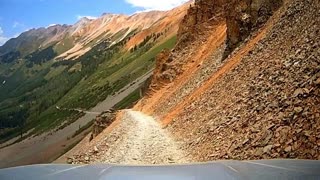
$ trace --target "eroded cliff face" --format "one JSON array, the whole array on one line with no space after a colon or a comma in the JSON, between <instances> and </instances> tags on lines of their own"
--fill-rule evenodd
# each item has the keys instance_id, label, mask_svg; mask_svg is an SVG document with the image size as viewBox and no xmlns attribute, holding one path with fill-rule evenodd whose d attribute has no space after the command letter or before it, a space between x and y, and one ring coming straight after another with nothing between
<instances>
[{"instance_id":1,"label":"eroded cliff face","mask_svg":"<svg viewBox=\"0 0 320 180\"><path fill-rule=\"evenodd\" d=\"M150 89L154 90L158 90L160 86L160 84L167 83L170 79L171 78L167 75L163 73L168 70L168 63L172 60L171 53L172 52L167 49L166 49L161 52L161 53L157 55L156 62L156 67L151 81L150 88Z\"/></svg>"},{"instance_id":2,"label":"eroded cliff face","mask_svg":"<svg viewBox=\"0 0 320 180\"><path fill-rule=\"evenodd\" d=\"M225 2L227 0L218 0L214 1L210 0L196 0L194 4L195 5L190 5L190 7L187 13L187 14L183 19L179 27L178 36L178 41L176 49L177 51L186 46L191 42L195 40L196 40L197 36L202 35L206 28L212 24L217 21L222 21L223 19L224 8Z\"/></svg>"},{"instance_id":3,"label":"eroded cliff face","mask_svg":"<svg viewBox=\"0 0 320 180\"><path fill-rule=\"evenodd\" d=\"M177 48L183 47L187 43L196 39L197 35L200 35L207 26L209 26L218 21L224 20L227 24L227 49L231 51L241 42L249 36L251 32L255 30L265 23L269 18L282 4L282 0L214 0L216 1L208 0L196 0L193 6L190 6L187 14L184 18L180 26L178 33L178 43Z\"/></svg>"},{"instance_id":4,"label":"eroded cliff face","mask_svg":"<svg viewBox=\"0 0 320 180\"><path fill-rule=\"evenodd\" d=\"M254 31L258 28L262 26L269 18L282 4L282 0L227 0L224 10L224 14L227 25L227 45L226 54L229 54L233 50L243 41Z\"/></svg>"},{"instance_id":5,"label":"eroded cliff face","mask_svg":"<svg viewBox=\"0 0 320 180\"><path fill-rule=\"evenodd\" d=\"M187 14L180 25L180 28L178 34L179 39L178 46L180 42L183 46L185 41L191 40L191 41L195 39L197 35L201 34L202 30L209 26L213 23L217 21L225 20L227 24L227 40L228 50L232 51L237 45L248 37L252 31L258 28L265 23L268 19L282 4L282 0L218 0L214 1L210 0L196 0L194 6L190 6Z\"/></svg>"},{"instance_id":6,"label":"eroded cliff face","mask_svg":"<svg viewBox=\"0 0 320 180\"><path fill-rule=\"evenodd\" d=\"M192 57L185 55L196 50L196 48L213 34L206 33L215 26L220 23L226 23L227 29L226 49L224 55L226 57L242 42L253 32L263 25L269 18L282 4L282 0L203 0L197 0L192 4L191 4L186 15L181 22L179 28L177 36L177 43L172 52L165 51L158 55L156 67L153 78L152 77L151 89L157 89L163 85L163 83L171 82L177 76L183 72L183 67L187 59L192 59Z\"/></svg>"},{"instance_id":7,"label":"eroded cliff face","mask_svg":"<svg viewBox=\"0 0 320 180\"><path fill-rule=\"evenodd\" d=\"M194 61L192 57L197 50L206 40L209 36L210 32L214 29L213 25L220 24L218 23L224 22L223 12L224 2L226 0L218 0L214 1L210 0L198 0L193 3L191 3L187 13L179 25L179 29L177 35L177 43L175 47L171 52L166 50L159 54L156 60L157 60L156 66L152 80L151 84L150 89L157 90L165 84L171 82L179 75L184 71L184 66L190 61Z\"/></svg>"}]
</instances>

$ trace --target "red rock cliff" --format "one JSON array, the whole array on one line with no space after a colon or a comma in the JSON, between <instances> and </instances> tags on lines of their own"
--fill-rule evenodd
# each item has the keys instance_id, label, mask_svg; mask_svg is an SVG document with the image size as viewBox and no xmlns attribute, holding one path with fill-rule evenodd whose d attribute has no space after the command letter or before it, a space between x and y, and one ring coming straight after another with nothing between
<instances>
[{"instance_id":1,"label":"red rock cliff","mask_svg":"<svg viewBox=\"0 0 320 180\"><path fill-rule=\"evenodd\" d=\"M187 13L181 22L178 32L177 43L172 52L167 51L167 50L159 54L151 84L151 89L158 89L161 85L171 81L178 75L182 73L182 67L185 62L186 57L184 55L189 53L193 50L197 43L202 42L201 39L205 38L207 30L215 24L225 20L227 27L227 35L225 55L229 54L243 41L254 31L264 24L273 13L276 10L281 6L283 0L196 0L194 4L190 5Z\"/></svg>"}]
</instances>

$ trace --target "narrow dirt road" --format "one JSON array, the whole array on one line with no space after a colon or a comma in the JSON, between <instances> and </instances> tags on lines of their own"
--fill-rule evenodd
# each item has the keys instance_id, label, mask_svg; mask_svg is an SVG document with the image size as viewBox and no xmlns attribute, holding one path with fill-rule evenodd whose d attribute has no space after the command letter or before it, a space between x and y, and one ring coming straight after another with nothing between
<instances>
[{"instance_id":1,"label":"narrow dirt road","mask_svg":"<svg viewBox=\"0 0 320 180\"><path fill-rule=\"evenodd\" d=\"M133 164L135 165L140 164L159 164L182 163L188 162L188 158L186 158L186 154L180 147L179 143L173 140L169 132L161 127L155 119L140 112L131 110L125 110L120 123L108 134L99 142L97 148L100 153L80 153L81 158L77 159L79 164L83 162L83 158L89 160L85 163L101 163Z\"/></svg>"}]
</instances>

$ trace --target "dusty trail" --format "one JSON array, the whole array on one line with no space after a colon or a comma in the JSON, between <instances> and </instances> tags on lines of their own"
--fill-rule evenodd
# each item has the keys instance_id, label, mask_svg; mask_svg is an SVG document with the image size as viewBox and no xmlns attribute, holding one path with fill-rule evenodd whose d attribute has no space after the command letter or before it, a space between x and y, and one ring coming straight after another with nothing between
<instances>
[{"instance_id":1,"label":"dusty trail","mask_svg":"<svg viewBox=\"0 0 320 180\"><path fill-rule=\"evenodd\" d=\"M159 164L180 163L184 163L188 162L188 158L186 158L186 153L180 148L180 144L173 139L172 139L170 134L166 129L162 129L161 125L153 118L137 111L129 110L125 110L121 120L118 125L99 142L97 147L100 153L90 156L90 163L97 163L101 162L106 163L129 164Z\"/></svg>"}]
</instances>

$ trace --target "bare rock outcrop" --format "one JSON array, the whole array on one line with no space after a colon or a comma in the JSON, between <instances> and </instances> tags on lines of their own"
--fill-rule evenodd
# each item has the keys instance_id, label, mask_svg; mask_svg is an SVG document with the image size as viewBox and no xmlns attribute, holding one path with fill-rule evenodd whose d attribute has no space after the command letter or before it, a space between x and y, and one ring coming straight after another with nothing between
<instances>
[{"instance_id":1,"label":"bare rock outcrop","mask_svg":"<svg viewBox=\"0 0 320 180\"><path fill-rule=\"evenodd\" d=\"M155 69L150 87L151 91L156 90L163 86L163 85L173 81L176 77L184 71L183 66L187 63L186 60L191 59L190 55L194 49L202 43L207 37L208 31L213 28L211 25L224 21L222 16L223 12L223 5L225 0L218 0L214 1L206 0L199 0L192 4L191 4L189 8L187 13L181 22L179 26L177 37L177 43L175 47L172 51L166 50L162 51L158 56L156 60L156 69Z\"/></svg>"},{"instance_id":2,"label":"bare rock outcrop","mask_svg":"<svg viewBox=\"0 0 320 180\"><path fill-rule=\"evenodd\" d=\"M188 10L187 14L183 19L179 27L178 36L178 41L175 50L179 50L183 48L189 44L205 31L206 27L215 22L216 21L222 21L224 9L224 7L226 0L218 0L214 1L210 0L199 0L195 1L194 5L190 5L190 7Z\"/></svg>"},{"instance_id":3,"label":"bare rock outcrop","mask_svg":"<svg viewBox=\"0 0 320 180\"><path fill-rule=\"evenodd\" d=\"M109 110L105 112L104 112L96 117L94 121L93 128L92 126L92 131L90 139L91 140L97 136L107 127L115 120L116 114L113 110Z\"/></svg>"},{"instance_id":4,"label":"bare rock outcrop","mask_svg":"<svg viewBox=\"0 0 320 180\"><path fill-rule=\"evenodd\" d=\"M227 45L226 54L228 54L239 45L239 43L245 40L251 33L251 32L255 30L265 23L273 13L275 11L282 5L282 0L228 0L225 7L225 17L227 25Z\"/></svg>"},{"instance_id":5,"label":"bare rock outcrop","mask_svg":"<svg viewBox=\"0 0 320 180\"><path fill-rule=\"evenodd\" d=\"M171 51L167 49L165 49L157 55L156 60L156 66L154 71L153 74L152 80L150 85L150 89L151 91L159 89L160 86L161 88L161 84L165 83L171 80L169 76L164 74L164 72L168 70L168 62L169 64L172 60L172 57L170 57L171 53Z\"/></svg>"},{"instance_id":6,"label":"bare rock outcrop","mask_svg":"<svg viewBox=\"0 0 320 180\"><path fill-rule=\"evenodd\" d=\"M204 42L205 39L212 34L206 33L215 25L222 22L226 23L227 29L226 49L224 55L226 57L242 42L254 31L263 25L269 18L282 4L282 0L214 0L216 1L208 0L196 0L194 4L190 6L187 13L180 24L177 36L177 43L174 49L170 53L167 49L158 55L156 69L154 73L150 89L154 90L166 83L171 82L180 74L184 71L183 66L187 63L186 60L193 58L185 54L190 54L195 47Z\"/></svg>"}]
</instances>

